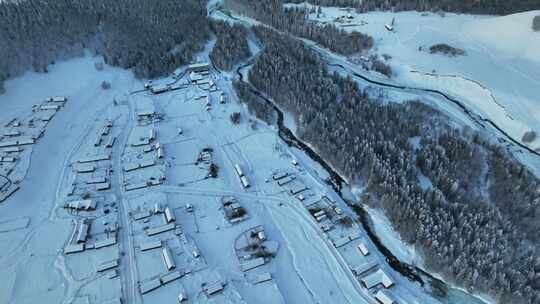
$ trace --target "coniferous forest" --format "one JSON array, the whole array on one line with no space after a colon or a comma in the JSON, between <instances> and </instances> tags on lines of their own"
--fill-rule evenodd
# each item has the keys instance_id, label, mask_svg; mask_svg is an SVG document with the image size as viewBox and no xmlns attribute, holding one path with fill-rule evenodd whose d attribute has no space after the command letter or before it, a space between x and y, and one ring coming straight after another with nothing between
<instances>
[{"instance_id":1,"label":"coniferous forest","mask_svg":"<svg viewBox=\"0 0 540 304\"><path fill-rule=\"evenodd\" d=\"M1 3L0 16L0 85L7 79L29 70L40 72L46 72L49 65L61 59L82 55L84 48L104 56L106 63L123 68L131 68L138 77L150 78L166 74L180 65L190 62L194 53L201 50L209 37L210 30L206 16L206 0L184 0L179 2L172 0L121 0L115 1L97 0L93 1L81 0L51 1L33 0Z\"/></svg>"},{"instance_id":2,"label":"coniferous forest","mask_svg":"<svg viewBox=\"0 0 540 304\"><path fill-rule=\"evenodd\" d=\"M233 0L231 6L249 16L280 31L287 32L299 37L311 40L333 51L341 54L348 55L370 49L373 45L373 38L363 33L357 32L348 33L343 30L329 24L321 26L307 20L307 16L309 12L304 9L294 8L286 8L283 6L284 0L264 0L260 1L238 0Z\"/></svg>"},{"instance_id":3,"label":"coniferous forest","mask_svg":"<svg viewBox=\"0 0 540 304\"><path fill-rule=\"evenodd\" d=\"M243 27L239 25L231 25L227 22L221 21L214 21L212 24L212 30L217 36L215 44L210 54L210 58L217 68L224 70L231 70L234 65L248 58L251 54L248 44L247 35L247 30Z\"/></svg>"}]
</instances>

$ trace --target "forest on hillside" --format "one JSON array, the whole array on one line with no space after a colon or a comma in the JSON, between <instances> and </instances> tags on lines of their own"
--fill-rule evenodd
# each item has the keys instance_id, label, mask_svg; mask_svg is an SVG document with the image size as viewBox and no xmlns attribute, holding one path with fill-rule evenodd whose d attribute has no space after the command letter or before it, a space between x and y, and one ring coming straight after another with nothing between
<instances>
[{"instance_id":1,"label":"forest on hillside","mask_svg":"<svg viewBox=\"0 0 540 304\"><path fill-rule=\"evenodd\" d=\"M48 66L58 60L82 55L85 48L105 57L106 63L123 68L131 68L138 77L150 78L165 74L182 64L190 62L194 53L200 51L209 37L210 30L206 16L206 0L185 0L181 1L169 0L118 0L114 1L100 0L71 0L59 1L28 0L17 2L5 2L0 4L0 50L0 94L3 89L3 81L29 70L46 73Z\"/></svg>"},{"instance_id":2,"label":"forest on hillside","mask_svg":"<svg viewBox=\"0 0 540 304\"><path fill-rule=\"evenodd\" d=\"M297 119L301 138L317 148L328 161L351 181L367 185L363 202L383 208L395 227L406 241L422 249L427 266L467 289L490 293L502 303L538 303L540 299L540 258L537 232L540 225L540 181L524 166L520 164L501 146L492 144L480 134L468 128L456 129L450 126L446 117L421 102L413 101L404 104L384 103L371 99L353 80L328 71L324 62L311 50L295 39L263 27L258 27L254 30L265 48L250 70L249 81L256 88L272 98L281 107L294 115ZM236 85L237 93L262 118L268 117L268 107L261 106L245 84Z\"/></svg>"},{"instance_id":3,"label":"forest on hillside","mask_svg":"<svg viewBox=\"0 0 540 304\"><path fill-rule=\"evenodd\" d=\"M232 25L225 21L211 21L211 27L216 36L216 42L209 56L211 60L218 69L227 71L231 70L234 65L248 58L251 54L248 43L247 36L247 30L242 26L236 24Z\"/></svg>"}]
</instances>

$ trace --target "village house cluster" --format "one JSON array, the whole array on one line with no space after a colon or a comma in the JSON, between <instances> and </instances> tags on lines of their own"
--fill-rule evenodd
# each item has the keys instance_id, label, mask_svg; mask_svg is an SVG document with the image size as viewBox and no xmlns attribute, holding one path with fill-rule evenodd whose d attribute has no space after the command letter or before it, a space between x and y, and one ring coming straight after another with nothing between
<instances>
[{"instance_id":1,"label":"village house cluster","mask_svg":"<svg viewBox=\"0 0 540 304\"><path fill-rule=\"evenodd\" d=\"M68 99L62 96L56 97L48 97L40 104L33 106L31 112L20 117L16 117L7 122L0 131L0 204L19 189L20 182L24 179L29 161L32 151L32 146L42 137L46 130L48 124L53 118L65 105Z\"/></svg>"},{"instance_id":2,"label":"village house cluster","mask_svg":"<svg viewBox=\"0 0 540 304\"><path fill-rule=\"evenodd\" d=\"M298 217L305 229L312 229L355 283L374 300L382 304L406 303L392 293L397 283L364 231L347 206L332 192L322 191L321 184L314 180L304 161L275 141L272 162L258 163L257 152L246 152L241 143L257 133L257 121L250 118L235 123L230 115L243 112L237 104L225 101L234 97L220 81L209 63L198 63L177 71L170 77L145 84L145 88L116 98L114 103L99 117L69 157L61 183L55 216L72 222L72 230L61 251L74 274L80 277L92 277L111 287L107 297L110 304L126 304L136 297L143 303L171 302L188 303L193 300L217 303L246 303L240 292L246 286L255 293L266 294L277 302L284 302L275 267L289 257L282 253L283 237L272 221L260 211L274 208ZM33 122L33 129L20 119L10 122L0 142L5 143L21 141L24 136L36 134L34 141L42 134L46 123L67 101L52 99L34 110L34 115L44 115L46 119ZM12 144L2 147L3 153L23 153L27 145ZM249 149L257 149L258 145L249 145ZM217 132L227 127L230 132Z\"/></svg>"}]
</instances>

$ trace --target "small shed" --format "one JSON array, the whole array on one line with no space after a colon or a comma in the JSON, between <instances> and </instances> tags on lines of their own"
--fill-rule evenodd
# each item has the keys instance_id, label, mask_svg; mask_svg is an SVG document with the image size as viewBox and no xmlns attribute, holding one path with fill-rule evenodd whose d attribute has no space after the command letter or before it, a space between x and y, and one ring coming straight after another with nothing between
<instances>
[{"instance_id":1,"label":"small shed","mask_svg":"<svg viewBox=\"0 0 540 304\"><path fill-rule=\"evenodd\" d=\"M80 224L78 230L76 240L77 243L82 243L86 242L87 236L88 236L89 226L88 224L83 222L83 223Z\"/></svg>"},{"instance_id":2,"label":"small shed","mask_svg":"<svg viewBox=\"0 0 540 304\"><path fill-rule=\"evenodd\" d=\"M223 291L224 287L223 283L221 282L217 282L212 284L206 285L203 289L203 290L207 296L209 296L220 292Z\"/></svg>"},{"instance_id":3,"label":"small shed","mask_svg":"<svg viewBox=\"0 0 540 304\"><path fill-rule=\"evenodd\" d=\"M161 84L159 85L155 85L150 88L150 91L154 94L158 94L166 92L171 88L166 84Z\"/></svg>"},{"instance_id":4,"label":"small shed","mask_svg":"<svg viewBox=\"0 0 540 304\"><path fill-rule=\"evenodd\" d=\"M46 102L67 102L67 97L61 96L52 96L54 97L50 97L46 99Z\"/></svg>"},{"instance_id":5,"label":"small shed","mask_svg":"<svg viewBox=\"0 0 540 304\"><path fill-rule=\"evenodd\" d=\"M162 284L164 285L176 280L182 277L182 275L180 272L176 271L172 271L161 276L160 279Z\"/></svg>"},{"instance_id":6,"label":"small shed","mask_svg":"<svg viewBox=\"0 0 540 304\"><path fill-rule=\"evenodd\" d=\"M243 189L244 187L245 189L250 187L250 186L249 182L245 176L241 176L240 178Z\"/></svg>"},{"instance_id":7,"label":"small shed","mask_svg":"<svg viewBox=\"0 0 540 304\"><path fill-rule=\"evenodd\" d=\"M175 216L173 210L168 207L166 207L164 213L165 219L167 223L170 223L175 221Z\"/></svg>"},{"instance_id":8,"label":"small shed","mask_svg":"<svg viewBox=\"0 0 540 304\"><path fill-rule=\"evenodd\" d=\"M148 241L140 244L140 250L143 251L147 251L153 249L160 248L162 245L161 239L156 241Z\"/></svg>"},{"instance_id":9,"label":"small shed","mask_svg":"<svg viewBox=\"0 0 540 304\"><path fill-rule=\"evenodd\" d=\"M173 258L169 248L165 246L162 249L162 257L167 270L171 270L175 268L176 266Z\"/></svg>"},{"instance_id":10,"label":"small shed","mask_svg":"<svg viewBox=\"0 0 540 304\"><path fill-rule=\"evenodd\" d=\"M240 264L240 267L243 272L256 268L265 264L265 261L263 257L259 257L261 258L252 259Z\"/></svg>"}]
</instances>

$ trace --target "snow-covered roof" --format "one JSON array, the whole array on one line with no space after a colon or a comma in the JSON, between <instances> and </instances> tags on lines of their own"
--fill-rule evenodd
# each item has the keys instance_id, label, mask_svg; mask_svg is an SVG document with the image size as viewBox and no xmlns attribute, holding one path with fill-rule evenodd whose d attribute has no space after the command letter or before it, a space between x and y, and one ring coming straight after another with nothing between
<instances>
[{"instance_id":1,"label":"snow-covered roof","mask_svg":"<svg viewBox=\"0 0 540 304\"><path fill-rule=\"evenodd\" d=\"M378 285L382 285L386 288L391 287L394 283L390 277L384 272L380 269L377 270L377 271L366 276L361 279L362 282L365 287L369 289Z\"/></svg>"},{"instance_id":2,"label":"snow-covered roof","mask_svg":"<svg viewBox=\"0 0 540 304\"><path fill-rule=\"evenodd\" d=\"M166 207L164 213L165 219L167 223L169 223L175 221L175 216L173 211L168 207Z\"/></svg>"},{"instance_id":3,"label":"snow-covered roof","mask_svg":"<svg viewBox=\"0 0 540 304\"><path fill-rule=\"evenodd\" d=\"M262 257L254 259L250 260L249 260L243 263L241 263L240 267L242 271L246 272L247 271L263 265L265 264L265 261L263 257Z\"/></svg>"},{"instance_id":4,"label":"snow-covered roof","mask_svg":"<svg viewBox=\"0 0 540 304\"><path fill-rule=\"evenodd\" d=\"M96 206L96 202L90 199L86 199L84 200L78 200L74 201L66 202L65 207L66 208L78 210L95 210Z\"/></svg>"},{"instance_id":5,"label":"snow-covered roof","mask_svg":"<svg viewBox=\"0 0 540 304\"><path fill-rule=\"evenodd\" d=\"M217 282L206 286L205 291L207 295L211 295L219 292L223 290L224 287L222 283L221 282Z\"/></svg>"},{"instance_id":6,"label":"snow-covered roof","mask_svg":"<svg viewBox=\"0 0 540 304\"><path fill-rule=\"evenodd\" d=\"M0 142L0 147L6 147L24 145L33 144L35 141L31 138L23 138L18 140L6 141Z\"/></svg>"},{"instance_id":7,"label":"snow-covered roof","mask_svg":"<svg viewBox=\"0 0 540 304\"><path fill-rule=\"evenodd\" d=\"M170 224L160 226L152 228L147 229L146 232L148 236L156 235L157 234L167 231L172 230L175 228L175 224L174 223L170 223Z\"/></svg>"},{"instance_id":8,"label":"snow-covered roof","mask_svg":"<svg viewBox=\"0 0 540 304\"><path fill-rule=\"evenodd\" d=\"M18 136L22 133L19 131L15 130L13 131L8 131L4 132L4 136Z\"/></svg>"},{"instance_id":9,"label":"snow-covered roof","mask_svg":"<svg viewBox=\"0 0 540 304\"><path fill-rule=\"evenodd\" d=\"M208 62L200 62L202 63L198 63L192 64L188 66L188 70L206 69L208 69L210 66Z\"/></svg>"},{"instance_id":10,"label":"snow-covered roof","mask_svg":"<svg viewBox=\"0 0 540 304\"><path fill-rule=\"evenodd\" d=\"M102 272L113 268L118 266L118 261L119 260L115 259L107 262L105 262L97 266L97 270L98 272Z\"/></svg>"},{"instance_id":11,"label":"snow-covered roof","mask_svg":"<svg viewBox=\"0 0 540 304\"><path fill-rule=\"evenodd\" d=\"M191 81L197 81L202 80L203 76L199 74L194 72L191 72L189 76Z\"/></svg>"},{"instance_id":12,"label":"snow-covered roof","mask_svg":"<svg viewBox=\"0 0 540 304\"><path fill-rule=\"evenodd\" d=\"M180 272L176 271L172 271L161 276L160 279L163 284L166 284L175 280L179 279L182 275Z\"/></svg>"},{"instance_id":13,"label":"snow-covered roof","mask_svg":"<svg viewBox=\"0 0 540 304\"><path fill-rule=\"evenodd\" d=\"M79 173L87 173L95 171L95 166L92 164L88 163L85 163L81 164L76 164L73 166L75 171Z\"/></svg>"},{"instance_id":14,"label":"snow-covered roof","mask_svg":"<svg viewBox=\"0 0 540 304\"><path fill-rule=\"evenodd\" d=\"M161 282L159 278L157 278L140 284L140 290L141 294L144 294L149 292L161 286Z\"/></svg>"},{"instance_id":15,"label":"snow-covered roof","mask_svg":"<svg viewBox=\"0 0 540 304\"><path fill-rule=\"evenodd\" d=\"M175 263L169 248L165 246L162 249L162 257L164 262L167 269L170 270L175 268Z\"/></svg>"},{"instance_id":16,"label":"snow-covered roof","mask_svg":"<svg viewBox=\"0 0 540 304\"><path fill-rule=\"evenodd\" d=\"M361 254L365 256L369 254L369 251L366 246L363 242L360 242L357 247L358 249L361 253Z\"/></svg>"},{"instance_id":17,"label":"snow-covered roof","mask_svg":"<svg viewBox=\"0 0 540 304\"><path fill-rule=\"evenodd\" d=\"M161 240L157 240L155 241L147 241L140 244L140 249L141 251L145 251L153 249L159 248L163 245L162 244Z\"/></svg>"},{"instance_id":18,"label":"snow-covered roof","mask_svg":"<svg viewBox=\"0 0 540 304\"><path fill-rule=\"evenodd\" d=\"M94 247L96 249L102 248L114 245L118 242L117 241L116 235L113 235L105 239L95 242Z\"/></svg>"},{"instance_id":19,"label":"snow-covered roof","mask_svg":"<svg viewBox=\"0 0 540 304\"><path fill-rule=\"evenodd\" d=\"M355 275L359 276L373 269L377 266L377 262L375 261L371 261L369 262L355 266L351 266L351 269Z\"/></svg>"}]
</instances>

